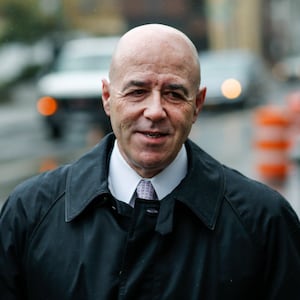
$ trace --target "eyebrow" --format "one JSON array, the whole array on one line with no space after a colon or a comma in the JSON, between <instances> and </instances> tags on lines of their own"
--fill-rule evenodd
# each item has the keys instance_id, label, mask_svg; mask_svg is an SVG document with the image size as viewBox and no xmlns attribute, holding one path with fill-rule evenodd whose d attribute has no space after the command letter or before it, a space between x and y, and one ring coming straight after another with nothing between
<instances>
[{"instance_id":1,"label":"eyebrow","mask_svg":"<svg viewBox=\"0 0 300 300\"><path fill-rule=\"evenodd\" d=\"M126 84L122 90L123 92L127 89L133 86L140 87L145 87L150 85L150 83L142 81L134 80L129 81L127 84Z\"/></svg>"},{"instance_id":2,"label":"eyebrow","mask_svg":"<svg viewBox=\"0 0 300 300\"><path fill-rule=\"evenodd\" d=\"M150 82L135 80L130 80L124 87L122 90L123 92L127 89L133 86L140 87L147 87L151 85L151 83ZM177 84L171 83L170 84L166 84L162 87L175 91L173 90L181 90L187 98L189 95L189 93L187 88L181 84Z\"/></svg>"}]
</instances>

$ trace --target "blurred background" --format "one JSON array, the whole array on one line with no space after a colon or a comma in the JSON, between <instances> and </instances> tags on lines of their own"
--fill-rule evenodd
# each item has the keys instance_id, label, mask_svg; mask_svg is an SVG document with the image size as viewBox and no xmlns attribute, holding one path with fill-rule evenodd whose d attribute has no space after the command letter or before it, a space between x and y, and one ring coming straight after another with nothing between
<instances>
[{"instance_id":1,"label":"blurred background","mask_svg":"<svg viewBox=\"0 0 300 300\"><path fill-rule=\"evenodd\" d=\"M300 145L299 141L300 119L300 20L298 16L300 5L298 0L94 0L29 0L25 1L11 0L0 0L0 206L4 203L9 193L16 184L31 176L69 162L94 145L110 130L109 123L103 112L101 104L101 79L107 75L111 54L119 36L132 27L146 23L162 23L174 26L187 34L197 47L202 68L202 83L208 87L207 102L191 134L193 140L223 163L237 169L246 175L271 185L287 197L296 210L300 213Z\"/></svg>"}]
</instances>

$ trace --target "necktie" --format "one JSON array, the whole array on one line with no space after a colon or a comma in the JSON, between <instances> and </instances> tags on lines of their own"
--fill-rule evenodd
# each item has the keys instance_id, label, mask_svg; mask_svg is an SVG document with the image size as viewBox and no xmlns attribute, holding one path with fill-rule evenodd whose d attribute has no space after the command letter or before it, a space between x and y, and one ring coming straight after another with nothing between
<instances>
[{"instance_id":1,"label":"necktie","mask_svg":"<svg viewBox=\"0 0 300 300\"><path fill-rule=\"evenodd\" d=\"M155 191L151 183L151 181L142 179L139 183L136 190L138 198L149 200L157 200L157 196Z\"/></svg>"}]
</instances>

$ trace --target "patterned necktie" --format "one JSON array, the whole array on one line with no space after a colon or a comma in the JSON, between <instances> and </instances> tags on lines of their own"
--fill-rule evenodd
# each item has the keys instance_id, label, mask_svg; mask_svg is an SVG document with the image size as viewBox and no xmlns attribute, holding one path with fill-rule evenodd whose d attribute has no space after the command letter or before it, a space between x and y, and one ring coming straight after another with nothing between
<instances>
[{"instance_id":1,"label":"patterned necktie","mask_svg":"<svg viewBox=\"0 0 300 300\"><path fill-rule=\"evenodd\" d=\"M151 181L142 179L139 183L136 190L138 198L149 200L157 200L157 196L155 191L151 183Z\"/></svg>"}]
</instances>

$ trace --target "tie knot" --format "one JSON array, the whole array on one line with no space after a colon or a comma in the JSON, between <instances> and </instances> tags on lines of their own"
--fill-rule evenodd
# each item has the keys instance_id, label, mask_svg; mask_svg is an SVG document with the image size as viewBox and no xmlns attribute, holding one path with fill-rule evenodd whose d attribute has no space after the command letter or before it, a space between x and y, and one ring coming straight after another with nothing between
<instances>
[{"instance_id":1,"label":"tie knot","mask_svg":"<svg viewBox=\"0 0 300 300\"><path fill-rule=\"evenodd\" d=\"M151 181L142 179L139 183L136 190L138 198L149 200L157 200L157 196L155 191L151 183Z\"/></svg>"}]
</instances>

